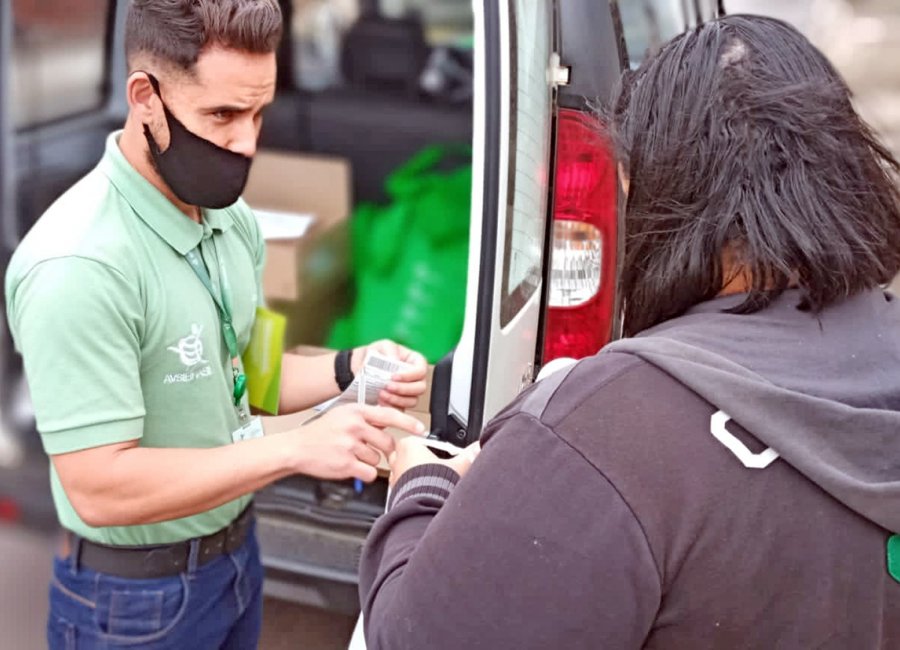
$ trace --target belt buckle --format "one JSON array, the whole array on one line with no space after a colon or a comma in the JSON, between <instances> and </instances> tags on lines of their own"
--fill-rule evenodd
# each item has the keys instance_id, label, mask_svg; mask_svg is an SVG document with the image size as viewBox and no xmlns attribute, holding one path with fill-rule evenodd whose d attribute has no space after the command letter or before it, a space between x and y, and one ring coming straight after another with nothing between
<instances>
[{"instance_id":1,"label":"belt buckle","mask_svg":"<svg viewBox=\"0 0 900 650\"><path fill-rule=\"evenodd\" d=\"M155 576L176 575L186 570L187 564L186 550L174 545L168 545L149 549L144 554L141 562L142 570L145 574Z\"/></svg>"},{"instance_id":2,"label":"belt buckle","mask_svg":"<svg viewBox=\"0 0 900 650\"><path fill-rule=\"evenodd\" d=\"M219 534L209 538L200 546L202 547L200 562L205 563L227 551L226 546L226 539L224 535Z\"/></svg>"},{"instance_id":3,"label":"belt buckle","mask_svg":"<svg viewBox=\"0 0 900 650\"><path fill-rule=\"evenodd\" d=\"M228 525L224 531L225 532L223 543L224 549L226 553L231 554L238 550L242 544L242 536L243 527L240 518Z\"/></svg>"}]
</instances>

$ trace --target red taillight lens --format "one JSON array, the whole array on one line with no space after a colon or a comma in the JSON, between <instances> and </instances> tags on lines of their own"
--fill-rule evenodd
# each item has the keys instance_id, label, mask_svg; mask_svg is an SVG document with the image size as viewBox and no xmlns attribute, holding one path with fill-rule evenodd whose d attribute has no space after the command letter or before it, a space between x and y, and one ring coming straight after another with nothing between
<instances>
[{"instance_id":1,"label":"red taillight lens","mask_svg":"<svg viewBox=\"0 0 900 650\"><path fill-rule=\"evenodd\" d=\"M558 122L554 220L547 316L546 321L543 363L561 357L581 358L595 353L610 340L614 308L617 231L617 195L616 168L610 145L593 115L570 109L560 109Z\"/></svg>"},{"instance_id":2,"label":"red taillight lens","mask_svg":"<svg viewBox=\"0 0 900 650\"><path fill-rule=\"evenodd\" d=\"M21 518L21 513L18 504L14 501L10 499L0 497L0 521L15 522Z\"/></svg>"}]
</instances>

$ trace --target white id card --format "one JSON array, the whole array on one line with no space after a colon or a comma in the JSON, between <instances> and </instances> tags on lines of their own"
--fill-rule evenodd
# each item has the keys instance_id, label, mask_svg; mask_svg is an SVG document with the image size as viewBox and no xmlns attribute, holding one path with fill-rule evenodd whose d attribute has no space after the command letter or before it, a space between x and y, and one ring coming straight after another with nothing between
<instances>
[{"instance_id":1,"label":"white id card","mask_svg":"<svg viewBox=\"0 0 900 650\"><path fill-rule=\"evenodd\" d=\"M233 443L264 437L264 431L262 421L260 417L252 417L244 424L232 433Z\"/></svg>"}]
</instances>

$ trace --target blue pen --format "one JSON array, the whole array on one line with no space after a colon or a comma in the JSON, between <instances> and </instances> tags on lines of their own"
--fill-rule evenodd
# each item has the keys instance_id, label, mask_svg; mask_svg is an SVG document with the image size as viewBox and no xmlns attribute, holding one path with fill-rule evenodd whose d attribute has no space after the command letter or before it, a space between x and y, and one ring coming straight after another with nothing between
<instances>
[{"instance_id":1,"label":"blue pen","mask_svg":"<svg viewBox=\"0 0 900 650\"><path fill-rule=\"evenodd\" d=\"M357 377L357 404L366 404L366 394L367 388L366 383L365 362L363 367L360 371ZM361 494L363 491L364 485L362 480L354 477L354 490L356 494Z\"/></svg>"}]
</instances>

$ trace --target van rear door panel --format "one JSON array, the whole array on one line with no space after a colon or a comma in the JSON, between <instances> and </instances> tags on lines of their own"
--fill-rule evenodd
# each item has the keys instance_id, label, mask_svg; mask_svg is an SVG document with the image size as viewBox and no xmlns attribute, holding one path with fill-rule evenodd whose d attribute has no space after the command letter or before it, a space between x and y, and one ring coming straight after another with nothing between
<instances>
[{"instance_id":1,"label":"van rear door panel","mask_svg":"<svg viewBox=\"0 0 900 650\"><path fill-rule=\"evenodd\" d=\"M475 146L472 178L477 179L473 188L473 225L470 237L470 267L467 311L462 340L456 354L451 385L450 411L461 422L465 422L469 441L476 439L482 425L532 380L540 319L544 260L544 241L547 226L553 104L553 86L550 76L554 26L552 3L548 0L487 0L476 17Z\"/></svg>"},{"instance_id":2,"label":"van rear door panel","mask_svg":"<svg viewBox=\"0 0 900 650\"><path fill-rule=\"evenodd\" d=\"M477 438L483 425L532 381L540 360L541 330L549 256L547 241L552 212L556 107L560 104L580 108L607 96L622 67L621 46L610 5L589 0L558 3L547 0L485 0L476 4L476 41L473 190L468 297L463 335L455 356L451 381L450 414L466 432L468 442Z\"/></svg>"}]
</instances>

